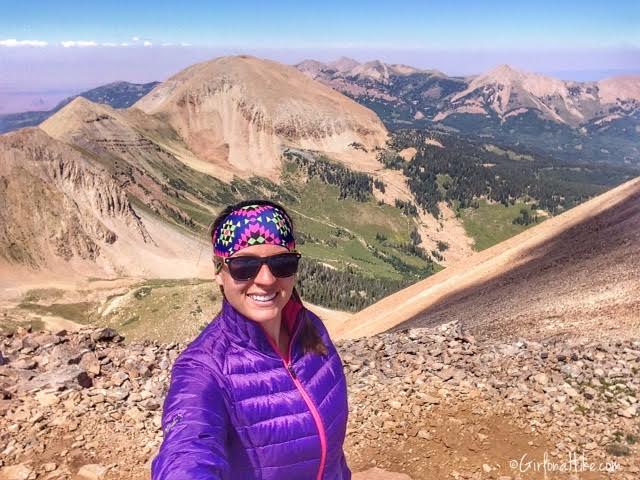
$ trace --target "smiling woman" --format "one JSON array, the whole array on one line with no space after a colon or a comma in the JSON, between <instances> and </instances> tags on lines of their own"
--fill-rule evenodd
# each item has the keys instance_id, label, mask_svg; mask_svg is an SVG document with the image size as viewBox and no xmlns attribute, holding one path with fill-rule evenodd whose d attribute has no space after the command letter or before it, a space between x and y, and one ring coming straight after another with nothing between
<instances>
[{"instance_id":1,"label":"smiling woman","mask_svg":"<svg viewBox=\"0 0 640 480\"><path fill-rule=\"evenodd\" d=\"M222 310L198 338L187 347L173 366L171 385L164 405L163 420L164 441L152 467L153 480L187 479L323 479L340 480L352 478L343 450L348 411L346 382L340 358L321 320L304 306L295 288L296 274L300 255L295 249L293 223L283 207L269 201L251 200L228 207L215 219L211 233L214 250L215 277L224 297Z\"/></svg>"}]
</instances>

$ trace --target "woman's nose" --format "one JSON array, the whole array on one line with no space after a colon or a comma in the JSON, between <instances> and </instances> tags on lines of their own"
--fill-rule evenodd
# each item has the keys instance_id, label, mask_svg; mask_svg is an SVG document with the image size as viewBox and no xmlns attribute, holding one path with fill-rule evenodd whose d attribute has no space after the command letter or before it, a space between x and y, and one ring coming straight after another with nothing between
<instances>
[{"instance_id":1,"label":"woman's nose","mask_svg":"<svg viewBox=\"0 0 640 480\"><path fill-rule=\"evenodd\" d=\"M262 264L260 269L254 280L254 283L265 284L273 284L277 279L272 273L268 265L266 264Z\"/></svg>"}]
</instances>

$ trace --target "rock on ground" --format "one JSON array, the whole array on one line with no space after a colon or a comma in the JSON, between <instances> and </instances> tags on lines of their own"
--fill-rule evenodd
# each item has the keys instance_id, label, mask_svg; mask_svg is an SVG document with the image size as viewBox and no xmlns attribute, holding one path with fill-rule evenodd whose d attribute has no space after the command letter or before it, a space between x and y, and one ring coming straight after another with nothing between
<instances>
[{"instance_id":1,"label":"rock on ground","mask_svg":"<svg viewBox=\"0 0 640 480\"><path fill-rule=\"evenodd\" d=\"M417 329L337 342L349 388L349 420L344 450L355 479L443 479L519 478L507 465L524 454L540 462L546 453L551 461L560 462L573 452L582 454L591 462L617 462L620 467L615 480L640 479L640 340L557 339L539 343L525 339L510 343L473 339L454 324L430 329ZM149 466L162 440L161 407L170 380L171 366L185 345L146 341L126 343L112 330L86 328L77 332L50 334L20 330L13 334L0 334L0 350L3 356L0 380L0 479L117 479L138 480L149 479ZM600 478L583 474L583 480Z\"/></svg>"}]
</instances>

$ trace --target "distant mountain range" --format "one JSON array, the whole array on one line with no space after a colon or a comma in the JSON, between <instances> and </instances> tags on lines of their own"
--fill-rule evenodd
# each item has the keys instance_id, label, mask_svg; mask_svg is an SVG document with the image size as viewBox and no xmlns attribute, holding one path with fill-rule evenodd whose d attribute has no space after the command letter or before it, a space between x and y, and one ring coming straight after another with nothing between
<instances>
[{"instance_id":1,"label":"distant mountain range","mask_svg":"<svg viewBox=\"0 0 640 480\"><path fill-rule=\"evenodd\" d=\"M0 134L26 127L38 125L68 104L77 97L82 97L97 103L106 104L114 108L127 108L153 89L160 82L152 82L144 84L138 84L126 82L114 82L83 92L78 95L69 97L61 102L52 109L47 111L33 111L0 115Z\"/></svg>"},{"instance_id":2,"label":"distant mountain range","mask_svg":"<svg viewBox=\"0 0 640 480\"><path fill-rule=\"evenodd\" d=\"M501 65L486 73L471 77L450 77L436 70L422 70L405 65L387 64L376 60L364 64L345 57L329 64L307 59L295 66L305 74L343 93L375 111L389 129L434 127L490 139L571 160L585 160L640 165L640 76L616 77L596 82L573 82L521 71L507 65Z\"/></svg>"},{"instance_id":3,"label":"distant mountain range","mask_svg":"<svg viewBox=\"0 0 640 480\"><path fill-rule=\"evenodd\" d=\"M518 70L508 65L501 65L483 74L466 77L449 76L437 70L427 70L399 64L389 64L376 60L364 63L343 57L333 62L325 63L313 60L306 60L294 66L306 75L340 92L376 112L387 128L392 131L405 128L427 128L459 133L569 161L590 161L640 166L640 76L620 76L594 82L565 81L548 76ZM97 103L103 103L115 108L127 108L151 91L158 83L139 84L117 82L84 92L78 95ZM0 115L0 133L39 124L77 97L70 97L49 111ZM289 81L284 77L276 81L285 86Z\"/></svg>"}]
</instances>

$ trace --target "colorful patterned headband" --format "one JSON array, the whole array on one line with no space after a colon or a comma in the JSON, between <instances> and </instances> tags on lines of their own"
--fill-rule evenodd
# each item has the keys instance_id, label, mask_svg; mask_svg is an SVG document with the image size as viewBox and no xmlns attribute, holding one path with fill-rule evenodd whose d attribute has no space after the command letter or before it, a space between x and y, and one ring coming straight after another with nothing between
<instances>
[{"instance_id":1,"label":"colorful patterned headband","mask_svg":"<svg viewBox=\"0 0 640 480\"><path fill-rule=\"evenodd\" d=\"M270 205L248 205L235 210L228 214L213 233L212 240L215 256L228 257L242 249L251 246L265 244L282 245L290 251L295 249L295 242L291 220L283 210Z\"/></svg>"}]
</instances>

